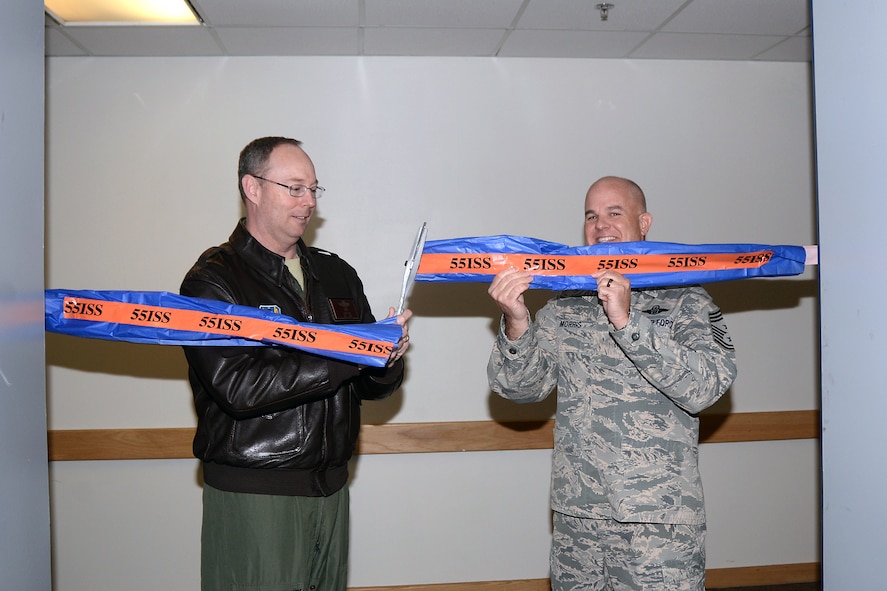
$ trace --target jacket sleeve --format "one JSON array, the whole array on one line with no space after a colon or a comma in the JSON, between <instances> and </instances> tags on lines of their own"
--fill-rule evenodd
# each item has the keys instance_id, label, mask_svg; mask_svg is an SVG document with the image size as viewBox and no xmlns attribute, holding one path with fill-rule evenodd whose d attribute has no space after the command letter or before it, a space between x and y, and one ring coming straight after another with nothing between
<instances>
[{"instance_id":1,"label":"jacket sleeve","mask_svg":"<svg viewBox=\"0 0 887 591\"><path fill-rule=\"evenodd\" d=\"M684 290L677 304L679 310L671 332L657 331L646 315L632 310L628 324L623 329L611 331L613 338L626 355L650 383L688 413L695 414L712 405L731 385L737 374L734 348L720 311L703 289L694 287Z\"/></svg>"},{"instance_id":2,"label":"jacket sleeve","mask_svg":"<svg viewBox=\"0 0 887 591\"><path fill-rule=\"evenodd\" d=\"M506 339L504 328L504 317L500 322L500 327L488 362L487 373L490 388L504 398L523 403L537 402L547 398L556 385L557 375L557 359L547 327L546 319L551 317L549 305L538 312L536 322L531 322L530 327L522 336L513 341Z\"/></svg>"},{"instance_id":3,"label":"jacket sleeve","mask_svg":"<svg viewBox=\"0 0 887 591\"><path fill-rule=\"evenodd\" d=\"M360 379L356 381L354 385L359 398L366 400L376 400L391 396L400 386L404 378L405 360L401 358L390 367L382 368L369 367L362 370L360 374Z\"/></svg>"},{"instance_id":4,"label":"jacket sleeve","mask_svg":"<svg viewBox=\"0 0 887 591\"><path fill-rule=\"evenodd\" d=\"M333 394L347 381L357 378L360 373L357 366L285 347L284 346L228 347L183 347L189 366L189 377L196 394L198 389L205 391L227 414L238 420L262 416L325 398ZM231 293L218 284L191 276L184 281L180 290L182 295L237 303Z\"/></svg>"}]
</instances>

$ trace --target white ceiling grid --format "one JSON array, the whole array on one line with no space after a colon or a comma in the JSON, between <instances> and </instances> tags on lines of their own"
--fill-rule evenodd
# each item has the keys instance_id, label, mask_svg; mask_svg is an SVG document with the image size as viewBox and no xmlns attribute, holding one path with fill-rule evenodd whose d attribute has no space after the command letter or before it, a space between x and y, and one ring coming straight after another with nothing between
<instances>
[{"instance_id":1,"label":"white ceiling grid","mask_svg":"<svg viewBox=\"0 0 887 591\"><path fill-rule=\"evenodd\" d=\"M192 0L192 4L205 23L200 26L63 26L46 16L46 56L457 56L772 61L811 62L811 20L808 0L603 0L611 4L605 21L596 7L602 0Z\"/></svg>"}]
</instances>

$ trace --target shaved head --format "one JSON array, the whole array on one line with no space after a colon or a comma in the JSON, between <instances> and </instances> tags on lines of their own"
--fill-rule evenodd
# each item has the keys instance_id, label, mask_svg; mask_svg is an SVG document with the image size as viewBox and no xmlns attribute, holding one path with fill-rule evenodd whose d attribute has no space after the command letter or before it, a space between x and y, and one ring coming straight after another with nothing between
<instances>
[{"instance_id":1,"label":"shaved head","mask_svg":"<svg viewBox=\"0 0 887 591\"><path fill-rule=\"evenodd\" d=\"M606 242L623 242L644 240L652 222L652 216L647 211L644 193L636 183L628 179L614 176L606 176L595 181L588 190L585 201L585 224L584 229L586 244L596 244Z\"/></svg>"},{"instance_id":2,"label":"shaved head","mask_svg":"<svg viewBox=\"0 0 887 591\"><path fill-rule=\"evenodd\" d=\"M591 192L593 189L606 187L620 189L625 192L640 205L640 212L647 212L645 195L639 185L632 180L616 176L606 176L599 179L592 184L588 192Z\"/></svg>"}]
</instances>

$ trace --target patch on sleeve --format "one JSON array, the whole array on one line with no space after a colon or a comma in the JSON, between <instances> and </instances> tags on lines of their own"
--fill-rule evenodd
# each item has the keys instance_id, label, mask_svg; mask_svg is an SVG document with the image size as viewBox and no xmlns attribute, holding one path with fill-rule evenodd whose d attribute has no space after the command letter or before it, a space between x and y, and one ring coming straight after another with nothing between
<instances>
[{"instance_id":1,"label":"patch on sleeve","mask_svg":"<svg viewBox=\"0 0 887 591\"><path fill-rule=\"evenodd\" d=\"M334 320L339 321L360 321L360 315L358 307L354 299L338 299L330 298L329 301Z\"/></svg>"},{"instance_id":2,"label":"patch on sleeve","mask_svg":"<svg viewBox=\"0 0 887 591\"><path fill-rule=\"evenodd\" d=\"M722 314L720 310L717 310L709 313L709 318L714 339L716 343L726 350L734 350L734 346L731 338L728 332L727 327Z\"/></svg>"}]
</instances>

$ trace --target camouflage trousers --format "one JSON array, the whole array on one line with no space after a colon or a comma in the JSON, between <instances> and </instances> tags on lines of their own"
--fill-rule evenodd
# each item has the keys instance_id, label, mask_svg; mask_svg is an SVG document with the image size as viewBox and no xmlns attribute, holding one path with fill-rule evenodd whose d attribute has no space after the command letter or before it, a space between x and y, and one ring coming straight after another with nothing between
<instances>
[{"instance_id":1,"label":"camouflage trousers","mask_svg":"<svg viewBox=\"0 0 887 591\"><path fill-rule=\"evenodd\" d=\"M611 519L594 519L578 518L555 512L553 542L551 556L551 591L704 591L705 569L705 525L681 525L650 523L621 523Z\"/></svg>"}]
</instances>

